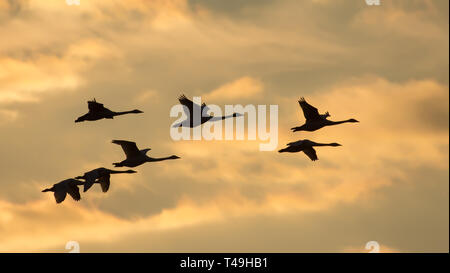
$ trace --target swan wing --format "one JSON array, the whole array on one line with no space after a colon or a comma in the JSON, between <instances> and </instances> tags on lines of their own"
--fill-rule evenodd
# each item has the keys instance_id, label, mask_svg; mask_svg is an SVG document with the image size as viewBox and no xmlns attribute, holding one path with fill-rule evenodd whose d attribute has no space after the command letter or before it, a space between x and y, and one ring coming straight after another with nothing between
<instances>
[{"instance_id":1,"label":"swan wing","mask_svg":"<svg viewBox=\"0 0 450 273\"><path fill-rule=\"evenodd\" d=\"M304 149L303 152L313 161L318 160L318 159L315 149L314 150L311 146L311 148Z\"/></svg>"},{"instance_id":2,"label":"swan wing","mask_svg":"<svg viewBox=\"0 0 450 273\"><path fill-rule=\"evenodd\" d=\"M321 119L321 117L319 113L317 108L313 107L313 106L306 102L306 101L303 97L298 101L300 106L301 107L304 114L306 120L314 120Z\"/></svg>"},{"instance_id":3,"label":"swan wing","mask_svg":"<svg viewBox=\"0 0 450 273\"><path fill-rule=\"evenodd\" d=\"M89 112L93 113L98 112L104 111L106 109L103 104L99 103L94 100L92 101L88 101L88 106Z\"/></svg>"},{"instance_id":4,"label":"swan wing","mask_svg":"<svg viewBox=\"0 0 450 273\"><path fill-rule=\"evenodd\" d=\"M303 142L303 140L298 140L300 141L291 142L286 145L288 146L298 146L302 144Z\"/></svg>"},{"instance_id":5,"label":"swan wing","mask_svg":"<svg viewBox=\"0 0 450 273\"><path fill-rule=\"evenodd\" d=\"M91 188L94 183L96 178L92 176L88 176L84 184L84 192L85 192Z\"/></svg>"},{"instance_id":6,"label":"swan wing","mask_svg":"<svg viewBox=\"0 0 450 273\"><path fill-rule=\"evenodd\" d=\"M127 158L131 158L141 156L141 154L135 142L133 142L122 140L113 140L112 143L120 145L125 153Z\"/></svg>"},{"instance_id":7,"label":"swan wing","mask_svg":"<svg viewBox=\"0 0 450 273\"><path fill-rule=\"evenodd\" d=\"M68 192L69 194L75 201L79 201L81 198L81 197L78 186L75 184L70 184L68 188L67 194Z\"/></svg>"},{"instance_id":8,"label":"swan wing","mask_svg":"<svg viewBox=\"0 0 450 273\"><path fill-rule=\"evenodd\" d=\"M59 190L54 192L54 196L56 201L56 203L60 203L64 201L66 197L67 192L63 190Z\"/></svg>"},{"instance_id":9,"label":"swan wing","mask_svg":"<svg viewBox=\"0 0 450 273\"><path fill-rule=\"evenodd\" d=\"M179 97L179 103L187 107L188 112L186 112L186 108L184 108L185 111L189 118L193 115L194 107L196 107L198 112L202 115L204 111L205 115L209 109L205 103L202 103L202 105L195 104L194 102L189 99L188 99L184 94Z\"/></svg>"},{"instance_id":10,"label":"swan wing","mask_svg":"<svg viewBox=\"0 0 450 273\"><path fill-rule=\"evenodd\" d=\"M186 108L184 108L186 113L189 117L192 115L193 111L194 103L183 94L178 99L181 105L188 107L187 108L188 112L186 112ZM198 108L198 105L197 106Z\"/></svg>"},{"instance_id":11,"label":"swan wing","mask_svg":"<svg viewBox=\"0 0 450 273\"><path fill-rule=\"evenodd\" d=\"M100 183L101 187L103 192L107 192L109 188L110 184L110 175L106 175L99 178L97 182Z\"/></svg>"},{"instance_id":12,"label":"swan wing","mask_svg":"<svg viewBox=\"0 0 450 273\"><path fill-rule=\"evenodd\" d=\"M208 111L211 109L204 103L202 103L201 108L201 115L205 117L208 116L211 116L209 115L208 115Z\"/></svg>"}]
</instances>

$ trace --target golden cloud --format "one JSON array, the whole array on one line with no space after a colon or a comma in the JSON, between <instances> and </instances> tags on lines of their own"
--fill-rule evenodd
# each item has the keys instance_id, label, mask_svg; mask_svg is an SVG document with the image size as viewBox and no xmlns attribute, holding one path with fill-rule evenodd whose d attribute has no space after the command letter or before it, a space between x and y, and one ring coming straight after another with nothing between
<instances>
[{"instance_id":1,"label":"golden cloud","mask_svg":"<svg viewBox=\"0 0 450 273\"><path fill-rule=\"evenodd\" d=\"M79 87L84 82L80 72L100 59L105 57L112 58L118 57L118 53L113 48L98 40L83 40L73 45L70 45L62 57L42 54L30 59L24 60L7 57L0 58L0 79L2 84L0 86L0 102L35 101L39 100L39 95L48 92L65 92L73 90Z\"/></svg>"},{"instance_id":2,"label":"golden cloud","mask_svg":"<svg viewBox=\"0 0 450 273\"><path fill-rule=\"evenodd\" d=\"M259 80L248 76L244 76L233 81L225 84L213 90L205 95L205 99L213 101L224 100L230 100L251 98L259 95L263 90L263 83Z\"/></svg>"}]
</instances>

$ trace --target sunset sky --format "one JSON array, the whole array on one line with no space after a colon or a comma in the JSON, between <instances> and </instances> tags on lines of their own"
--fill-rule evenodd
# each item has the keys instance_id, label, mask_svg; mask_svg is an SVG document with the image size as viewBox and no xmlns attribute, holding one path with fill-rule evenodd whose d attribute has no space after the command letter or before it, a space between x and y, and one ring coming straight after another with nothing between
<instances>
[{"instance_id":1,"label":"sunset sky","mask_svg":"<svg viewBox=\"0 0 450 273\"><path fill-rule=\"evenodd\" d=\"M65 0L0 0L0 252L66 252L66 241L78 241L82 252L364 252L367 241L378 241L381 252L449 252L449 1L381 0L381 6L367 6L364 0L88 0L80 0L80 5L67 5ZM176 120L168 114L182 93L189 97L200 96L207 103L223 106L229 104L278 105L278 150L290 142L306 138L318 142L339 142L343 147L317 147L319 161L312 162L302 153L290 154L259 150L260 140L208 141L173 141L170 136L170 125ZM53 195L40 191L60 181L99 167L113 168L112 163L124 160L121 148L111 143L114 138L136 141L140 149L151 148L150 156L159 157L177 154L180 160L149 163L136 167L137 174L112 175L110 190L105 194L97 184L76 202L68 196L62 204L56 204ZM290 128L305 123L297 100L303 96L322 113L329 110L332 120L355 118L361 123L329 127L313 132L291 132ZM87 112L87 101L94 98L116 111L139 109L145 113L92 122L74 123L75 119Z\"/></svg>"}]
</instances>

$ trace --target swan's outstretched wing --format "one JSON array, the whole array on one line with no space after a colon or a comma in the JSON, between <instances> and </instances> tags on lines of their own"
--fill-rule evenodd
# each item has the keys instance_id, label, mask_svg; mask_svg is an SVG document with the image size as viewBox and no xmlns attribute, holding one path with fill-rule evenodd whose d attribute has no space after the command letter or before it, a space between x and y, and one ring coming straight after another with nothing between
<instances>
[{"instance_id":1,"label":"swan's outstretched wing","mask_svg":"<svg viewBox=\"0 0 450 273\"><path fill-rule=\"evenodd\" d=\"M88 177L87 175L84 185L84 189L83 191L85 192L90 189L93 185L95 181L96 177L92 176L94 175L89 175Z\"/></svg>"},{"instance_id":2,"label":"swan's outstretched wing","mask_svg":"<svg viewBox=\"0 0 450 273\"><path fill-rule=\"evenodd\" d=\"M109 188L110 184L110 176L109 174L104 176L103 176L98 179L98 183L100 183L101 187L103 192L107 192Z\"/></svg>"},{"instance_id":3,"label":"swan's outstretched wing","mask_svg":"<svg viewBox=\"0 0 450 273\"><path fill-rule=\"evenodd\" d=\"M303 97L298 101L300 105L300 106L302 109L306 120L314 120L321 119L321 117L319 113L317 108L314 107L307 103L305 99Z\"/></svg>"},{"instance_id":4,"label":"swan's outstretched wing","mask_svg":"<svg viewBox=\"0 0 450 273\"><path fill-rule=\"evenodd\" d=\"M185 113L188 114L190 118L191 114L192 116L193 111L194 103L190 100L183 94L178 99L181 105L186 106L189 113ZM197 106L198 108L198 105Z\"/></svg>"},{"instance_id":5,"label":"swan's outstretched wing","mask_svg":"<svg viewBox=\"0 0 450 273\"><path fill-rule=\"evenodd\" d=\"M142 155L141 154L135 142L126 141L122 140L113 140L112 143L120 145L125 153L127 158L132 158L138 156Z\"/></svg>"},{"instance_id":6,"label":"swan's outstretched wing","mask_svg":"<svg viewBox=\"0 0 450 273\"><path fill-rule=\"evenodd\" d=\"M318 160L318 159L315 149L311 147L311 148L304 149L303 152L313 161Z\"/></svg>"},{"instance_id":7,"label":"swan's outstretched wing","mask_svg":"<svg viewBox=\"0 0 450 273\"><path fill-rule=\"evenodd\" d=\"M56 201L56 203L60 203L64 201L66 197L66 191L62 190L58 190L54 192L54 196Z\"/></svg>"},{"instance_id":8,"label":"swan's outstretched wing","mask_svg":"<svg viewBox=\"0 0 450 273\"><path fill-rule=\"evenodd\" d=\"M89 112L100 112L106 109L103 104L96 102L95 99L92 101L88 101L88 106Z\"/></svg>"},{"instance_id":9,"label":"swan's outstretched wing","mask_svg":"<svg viewBox=\"0 0 450 273\"><path fill-rule=\"evenodd\" d=\"M300 141L291 142L286 145L289 146L298 146L302 144L303 142L304 144L304 140L298 140Z\"/></svg>"},{"instance_id":10,"label":"swan's outstretched wing","mask_svg":"<svg viewBox=\"0 0 450 273\"><path fill-rule=\"evenodd\" d=\"M75 201L79 201L81 198L81 197L78 186L75 184L72 183L68 185L68 189L67 192Z\"/></svg>"},{"instance_id":11,"label":"swan's outstretched wing","mask_svg":"<svg viewBox=\"0 0 450 273\"><path fill-rule=\"evenodd\" d=\"M183 94L178 98L180 103L181 104L187 107L187 110L190 111L185 113L190 117L193 115L193 111L194 107L198 107L197 108L196 112L197 110L202 116L204 112L206 114L209 109L205 103L201 103L203 104L200 106L199 105L194 103Z\"/></svg>"}]
</instances>

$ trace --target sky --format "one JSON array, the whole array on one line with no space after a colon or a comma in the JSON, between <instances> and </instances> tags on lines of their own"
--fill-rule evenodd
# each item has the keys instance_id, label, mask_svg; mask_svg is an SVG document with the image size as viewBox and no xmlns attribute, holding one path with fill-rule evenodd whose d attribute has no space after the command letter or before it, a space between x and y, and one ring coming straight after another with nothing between
<instances>
[{"instance_id":1,"label":"sky","mask_svg":"<svg viewBox=\"0 0 450 273\"><path fill-rule=\"evenodd\" d=\"M379 242L381 252L449 252L449 1L381 0L381 6L369 6L362 0L343 1L251 0L242 1L174 0L80 0L80 5L67 5L64 0L0 0L0 181L0 252L66 252L67 241L78 241L81 252L369 252L364 247L369 240ZM319 161L312 162L302 153L290 154L259 150L259 140L173 141L170 136L171 108L183 92L187 97L201 96L203 101L221 106L232 104L278 105L278 149L290 142L306 138L318 142L339 142L343 147L318 147ZM76 202L70 198L58 205L51 194L40 192L55 183L98 167L113 168L112 164L125 158L120 147L111 143L114 138L136 141L141 149L151 147L150 155L156 157L177 154L182 159L145 164L136 168L137 174L112 175L110 190L104 194L97 184ZM361 123L339 125L312 132L291 132L290 128L305 123L297 99L304 97L321 112L330 111L332 121L355 118ZM76 118L87 112L87 101L93 98L115 111L139 109L145 113L92 122L74 123Z\"/></svg>"}]
</instances>

